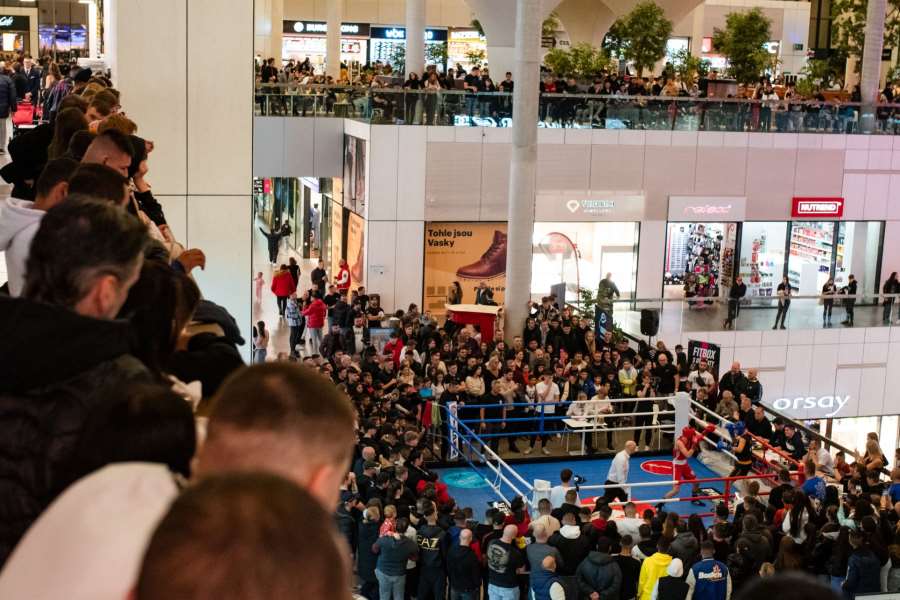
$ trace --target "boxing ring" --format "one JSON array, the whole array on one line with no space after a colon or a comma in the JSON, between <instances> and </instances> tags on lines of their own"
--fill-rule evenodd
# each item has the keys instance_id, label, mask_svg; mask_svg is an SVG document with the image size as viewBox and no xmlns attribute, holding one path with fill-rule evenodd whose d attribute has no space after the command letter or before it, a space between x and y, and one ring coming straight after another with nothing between
<instances>
[{"instance_id":1,"label":"boxing ring","mask_svg":"<svg viewBox=\"0 0 900 600\"><path fill-rule=\"evenodd\" d=\"M638 512L661 505L684 516L695 514L704 517L713 516L716 503L723 502L731 509L739 499L742 487L750 480L760 480L763 497L781 468L788 468L793 478L803 478L802 465L761 438L748 434L754 446L751 474L734 476L721 472L724 467L730 472L735 456L728 447L734 425L683 393L674 396L641 400L653 400L654 412L621 412L592 419L577 428L560 429L558 424L570 418L564 413L572 403L538 404L510 404L507 408L532 408L537 415L487 419L470 418L473 411L499 409L496 404L442 407L450 450L449 457L458 460L458 466L436 470L459 506L471 506L478 516L491 502L508 502L520 495L535 514L538 500L549 496L549 487L558 484L560 469L568 468L585 480L578 487L581 505L593 507L596 498L612 487L625 487ZM537 457L507 461L490 448L492 439L499 438L566 435L581 436L652 429L658 440L664 436L672 437L690 424L705 431L695 431L699 459L694 455L688 462L695 474L695 479L680 481L682 488L671 498L664 497L675 485L671 451L637 452L631 457L628 481L625 486L604 484L612 456L551 458ZM617 427L608 421L640 416L652 416L652 424ZM616 512L626 500L609 503ZM635 399L609 400L613 403L634 403ZM700 488L696 496L690 490Z\"/></svg>"}]
</instances>

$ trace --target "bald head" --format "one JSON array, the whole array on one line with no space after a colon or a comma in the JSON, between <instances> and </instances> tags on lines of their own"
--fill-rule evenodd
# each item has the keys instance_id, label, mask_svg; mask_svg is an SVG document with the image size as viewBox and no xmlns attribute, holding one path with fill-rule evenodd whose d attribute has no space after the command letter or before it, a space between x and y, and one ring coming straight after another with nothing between
<instances>
[{"instance_id":1,"label":"bald head","mask_svg":"<svg viewBox=\"0 0 900 600\"><path fill-rule=\"evenodd\" d=\"M533 534L537 542L542 543L546 543L549 538L548 532L546 526L542 523L536 523L533 528Z\"/></svg>"},{"instance_id":2,"label":"bald head","mask_svg":"<svg viewBox=\"0 0 900 600\"><path fill-rule=\"evenodd\" d=\"M551 572L555 572L556 568L556 562L554 556L550 555L546 555L542 561L542 567L546 570Z\"/></svg>"},{"instance_id":3,"label":"bald head","mask_svg":"<svg viewBox=\"0 0 900 600\"><path fill-rule=\"evenodd\" d=\"M461 529L459 538L460 542L460 545L464 546L468 546L471 544L473 537L472 531L469 529Z\"/></svg>"},{"instance_id":4,"label":"bald head","mask_svg":"<svg viewBox=\"0 0 900 600\"><path fill-rule=\"evenodd\" d=\"M518 529L516 525L511 524L505 526L503 530L502 539L505 543L510 543L517 537Z\"/></svg>"},{"instance_id":5,"label":"bald head","mask_svg":"<svg viewBox=\"0 0 900 600\"><path fill-rule=\"evenodd\" d=\"M625 449L628 454L633 454L637 449L637 444L633 441L629 440L625 445Z\"/></svg>"}]
</instances>

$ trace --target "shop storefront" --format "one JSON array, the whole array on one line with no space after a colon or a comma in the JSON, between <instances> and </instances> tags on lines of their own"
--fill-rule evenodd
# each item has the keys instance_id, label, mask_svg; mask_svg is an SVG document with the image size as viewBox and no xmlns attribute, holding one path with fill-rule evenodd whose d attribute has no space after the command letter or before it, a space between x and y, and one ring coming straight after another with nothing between
<instances>
[{"instance_id":1,"label":"shop storefront","mask_svg":"<svg viewBox=\"0 0 900 600\"><path fill-rule=\"evenodd\" d=\"M468 72L476 63L482 65L487 64L487 47L486 38L475 29L449 29L447 69L460 65ZM496 81L500 81L503 74L493 74ZM472 60L480 56L480 60Z\"/></svg>"},{"instance_id":2,"label":"shop storefront","mask_svg":"<svg viewBox=\"0 0 900 600\"><path fill-rule=\"evenodd\" d=\"M406 28L396 26L372 26L369 58L371 63L380 62L394 66L400 56L405 56L406 38ZM446 67L444 60L444 51L448 38L448 29L428 28L425 31L425 51L426 65L436 65L438 72L443 72Z\"/></svg>"},{"instance_id":3,"label":"shop storefront","mask_svg":"<svg viewBox=\"0 0 900 600\"><path fill-rule=\"evenodd\" d=\"M566 289L566 302L577 302L579 289L596 289L600 281L610 272L623 297L631 297L636 289L637 273L637 253L641 222L645 213L645 197L641 194L592 193L588 194L537 194L532 253L532 295L537 298L548 294L553 290Z\"/></svg>"},{"instance_id":4,"label":"shop storefront","mask_svg":"<svg viewBox=\"0 0 900 600\"><path fill-rule=\"evenodd\" d=\"M31 41L32 18L26 15L18 15L0 14L0 49L4 52L33 52ZM71 47L71 27L65 26L65 33L59 41ZM86 36L81 37L86 41Z\"/></svg>"},{"instance_id":5,"label":"shop storefront","mask_svg":"<svg viewBox=\"0 0 900 600\"><path fill-rule=\"evenodd\" d=\"M327 50L327 23L319 21L283 21L283 41L282 58L285 62L291 59L301 63L308 57L317 73L324 72L325 59ZM370 25L365 23L343 23L341 27L341 62L352 67L366 64L369 48Z\"/></svg>"},{"instance_id":6,"label":"shop storefront","mask_svg":"<svg viewBox=\"0 0 900 600\"><path fill-rule=\"evenodd\" d=\"M669 220L666 236L663 293L665 297L714 298L724 294L732 284L740 220L745 219L746 197L693 197L671 196L669 200Z\"/></svg>"},{"instance_id":7,"label":"shop storefront","mask_svg":"<svg viewBox=\"0 0 900 600\"><path fill-rule=\"evenodd\" d=\"M832 278L839 289L848 283L850 273L856 277L860 293L872 293L878 289L880 279L879 262L884 226L882 221L843 221L843 198L792 198L792 221L744 221L746 199L722 197L674 197L669 198L669 219L666 246L664 292L667 297L713 297L725 294L730 286L735 268L746 284L748 298L776 297L776 289L786 275L798 295L818 295L826 281ZM707 219L688 220L699 215Z\"/></svg>"}]
</instances>

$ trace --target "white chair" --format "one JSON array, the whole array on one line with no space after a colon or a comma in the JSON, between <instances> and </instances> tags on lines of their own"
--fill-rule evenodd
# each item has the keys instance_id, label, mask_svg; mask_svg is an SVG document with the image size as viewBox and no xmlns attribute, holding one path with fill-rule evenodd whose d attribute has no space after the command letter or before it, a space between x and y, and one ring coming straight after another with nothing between
<instances>
[{"instance_id":1,"label":"white chair","mask_svg":"<svg viewBox=\"0 0 900 600\"><path fill-rule=\"evenodd\" d=\"M656 430L657 446L659 451L661 448L662 433L670 433L674 435L675 429L675 424L670 425L665 425ZM659 418L659 412L660 410L658 404L654 401L652 408L652 420L651 424L654 426L660 425Z\"/></svg>"}]
</instances>

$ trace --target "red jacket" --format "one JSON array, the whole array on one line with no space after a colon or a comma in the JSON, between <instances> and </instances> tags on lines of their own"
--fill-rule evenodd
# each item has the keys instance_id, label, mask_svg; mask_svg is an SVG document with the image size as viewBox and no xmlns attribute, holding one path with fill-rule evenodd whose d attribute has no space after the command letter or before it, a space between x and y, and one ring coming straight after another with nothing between
<instances>
[{"instance_id":1,"label":"red jacket","mask_svg":"<svg viewBox=\"0 0 900 600\"><path fill-rule=\"evenodd\" d=\"M309 306L302 311L302 314L307 317L307 327L317 329L323 327L327 310L324 302L320 298L316 298Z\"/></svg>"},{"instance_id":2,"label":"red jacket","mask_svg":"<svg viewBox=\"0 0 900 600\"><path fill-rule=\"evenodd\" d=\"M277 297L285 297L290 296L296 292L296 286L289 271L284 271L282 272L276 272L272 279L271 290Z\"/></svg>"},{"instance_id":3,"label":"red jacket","mask_svg":"<svg viewBox=\"0 0 900 600\"><path fill-rule=\"evenodd\" d=\"M340 269L338 274L336 278L336 285L339 291L347 291L351 286L351 278L349 269L346 266Z\"/></svg>"}]
</instances>

